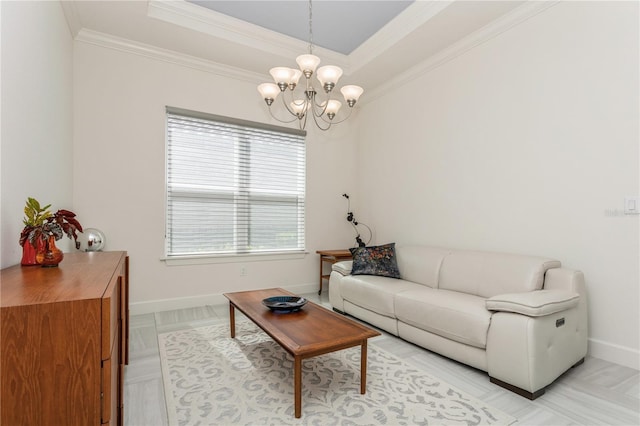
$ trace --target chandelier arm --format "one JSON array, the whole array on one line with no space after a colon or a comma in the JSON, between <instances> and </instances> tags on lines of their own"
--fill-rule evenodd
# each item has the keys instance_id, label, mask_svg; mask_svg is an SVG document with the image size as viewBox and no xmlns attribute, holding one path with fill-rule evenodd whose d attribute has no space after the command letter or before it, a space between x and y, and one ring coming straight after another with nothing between
<instances>
[{"instance_id":1,"label":"chandelier arm","mask_svg":"<svg viewBox=\"0 0 640 426\"><path fill-rule=\"evenodd\" d=\"M278 121L282 123L291 123L299 119L294 115L292 119L290 120L283 120L275 116L271 107L269 107L269 111L272 117L273 118Z\"/></svg>"},{"instance_id":2,"label":"chandelier arm","mask_svg":"<svg viewBox=\"0 0 640 426\"><path fill-rule=\"evenodd\" d=\"M273 110L272 105L268 105L268 109L271 116L276 120L282 123L284 123L288 124L293 122L299 119L295 113L291 110L289 108L286 103L284 99L285 95L285 93L283 93L281 99L283 100L283 104L285 108L293 118L290 120L284 120L279 118L274 114Z\"/></svg>"},{"instance_id":3,"label":"chandelier arm","mask_svg":"<svg viewBox=\"0 0 640 426\"><path fill-rule=\"evenodd\" d=\"M348 111L349 111L347 115L345 117L338 121L333 121L335 120L328 121L324 118L325 116L323 115L319 117L326 123L333 124L339 124L347 120L350 116L353 110L353 109L351 106Z\"/></svg>"},{"instance_id":4,"label":"chandelier arm","mask_svg":"<svg viewBox=\"0 0 640 426\"><path fill-rule=\"evenodd\" d=\"M330 91L327 95L326 93L326 98L324 102L320 103L319 104L315 96L314 99L314 103L317 107L322 108L323 108L323 114L325 109L326 111L326 106L327 106L330 100L332 100L331 93ZM323 106L324 103L324 108Z\"/></svg>"},{"instance_id":5,"label":"chandelier arm","mask_svg":"<svg viewBox=\"0 0 640 426\"><path fill-rule=\"evenodd\" d=\"M314 116L324 119L322 120L328 123L330 123L328 121L324 120L325 113L331 99L330 94L323 103L318 104L316 97L314 97L313 101L310 106L313 112ZM315 110L317 106L318 110Z\"/></svg>"},{"instance_id":6,"label":"chandelier arm","mask_svg":"<svg viewBox=\"0 0 640 426\"><path fill-rule=\"evenodd\" d=\"M285 99L285 93L287 92L283 92L281 99L282 99L282 103L286 110L297 119L301 119L300 118L296 112L290 108L286 100ZM294 99L292 93L291 98L291 102L297 105L303 105L307 102L303 100L302 104L297 103ZM306 114L307 107L305 107L303 111L304 114Z\"/></svg>"},{"instance_id":7,"label":"chandelier arm","mask_svg":"<svg viewBox=\"0 0 640 426\"><path fill-rule=\"evenodd\" d=\"M314 121L316 125L320 130L325 131L326 131L331 127L332 123L328 122L325 121L327 120L321 120L324 122L329 124L325 127L322 127L321 122L318 121L318 116L317 118L315 114L312 114Z\"/></svg>"},{"instance_id":8,"label":"chandelier arm","mask_svg":"<svg viewBox=\"0 0 640 426\"><path fill-rule=\"evenodd\" d=\"M318 117L323 119L323 121L328 122L323 118L327 115L325 114L326 110L326 106L324 107L318 106L318 108L322 108L322 110L318 110L317 113L315 107L313 110L314 116Z\"/></svg>"}]
</instances>

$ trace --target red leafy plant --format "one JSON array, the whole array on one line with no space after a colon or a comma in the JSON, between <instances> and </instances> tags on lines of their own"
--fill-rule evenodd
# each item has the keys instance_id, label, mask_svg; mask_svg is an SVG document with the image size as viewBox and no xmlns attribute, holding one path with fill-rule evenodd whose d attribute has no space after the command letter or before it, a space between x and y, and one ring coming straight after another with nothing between
<instances>
[{"instance_id":1,"label":"red leafy plant","mask_svg":"<svg viewBox=\"0 0 640 426\"><path fill-rule=\"evenodd\" d=\"M65 235L74 239L77 250L81 244L77 240L77 232L83 232L82 226L76 218L76 214L68 210L59 210L54 213L49 212L50 204L42 207L36 199L28 197L24 211L26 217L22 220L25 226L21 233L19 242L22 247L28 240L34 247L38 247L38 242L40 241L46 244L50 236L54 236L55 240L59 240Z\"/></svg>"}]
</instances>

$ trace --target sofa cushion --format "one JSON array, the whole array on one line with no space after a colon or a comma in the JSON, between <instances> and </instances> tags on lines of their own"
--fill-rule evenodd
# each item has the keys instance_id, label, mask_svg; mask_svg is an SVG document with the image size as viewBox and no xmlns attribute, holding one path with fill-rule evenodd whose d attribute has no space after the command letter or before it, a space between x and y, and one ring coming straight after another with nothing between
<instances>
[{"instance_id":1,"label":"sofa cushion","mask_svg":"<svg viewBox=\"0 0 640 426\"><path fill-rule=\"evenodd\" d=\"M552 259L521 255L474 251L454 251L444 258L440 271L439 282L439 288L454 291L462 292L487 298L500 294L526 292L540 290L543 285L545 272L551 268L557 268L561 266L560 262Z\"/></svg>"},{"instance_id":2,"label":"sofa cushion","mask_svg":"<svg viewBox=\"0 0 640 426\"><path fill-rule=\"evenodd\" d=\"M422 286L423 288L408 290L395 295L395 309L398 320L413 326L446 338L465 344L481 348L486 348L487 335L491 317L491 313L485 307L486 300L484 298L464 293L437 289L433 289Z\"/></svg>"},{"instance_id":3,"label":"sofa cushion","mask_svg":"<svg viewBox=\"0 0 640 426\"><path fill-rule=\"evenodd\" d=\"M418 284L399 279L375 276L357 276L352 275L342 278L341 295L343 299L363 308L370 310L382 315L395 318L394 307L394 295L400 292L418 287L425 287Z\"/></svg>"},{"instance_id":4,"label":"sofa cushion","mask_svg":"<svg viewBox=\"0 0 640 426\"><path fill-rule=\"evenodd\" d=\"M398 246L396 249L398 267L402 274L402 279L425 285L434 288L438 288L438 277L443 259L450 253L450 250L438 248L421 246Z\"/></svg>"},{"instance_id":5,"label":"sofa cushion","mask_svg":"<svg viewBox=\"0 0 640 426\"><path fill-rule=\"evenodd\" d=\"M397 264L395 250L395 243L391 243L379 246L350 248L353 259L351 275L368 275L381 276L393 278L400 278L400 273Z\"/></svg>"}]
</instances>

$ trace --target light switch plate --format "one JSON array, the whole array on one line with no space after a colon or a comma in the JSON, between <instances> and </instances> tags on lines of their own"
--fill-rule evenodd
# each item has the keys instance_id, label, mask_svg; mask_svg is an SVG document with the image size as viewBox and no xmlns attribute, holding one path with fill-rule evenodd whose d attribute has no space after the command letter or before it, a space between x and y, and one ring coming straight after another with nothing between
<instances>
[{"instance_id":1,"label":"light switch plate","mask_svg":"<svg viewBox=\"0 0 640 426\"><path fill-rule=\"evenodd\" d=\"M640 214L640 197L636 196L626 196L624 202L624 213L627 214Z\"/></svg>"}]
</instances>

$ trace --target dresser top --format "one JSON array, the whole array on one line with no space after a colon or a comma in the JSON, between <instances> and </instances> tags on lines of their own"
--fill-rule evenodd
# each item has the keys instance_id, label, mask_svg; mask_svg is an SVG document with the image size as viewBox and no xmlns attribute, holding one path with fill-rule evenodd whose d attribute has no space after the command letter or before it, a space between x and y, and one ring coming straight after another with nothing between
<instances>
[{"instance_id":1,"label":"dresser top","mask_svg":"<svg viewBox=\"0 0 640 426\"><path fill-rule=\"evenodd\" d=\"M81 252L65 253L64 258L58 267L48 268L37 266L24 266L16 265L1 270L0 281L0 304L2 308L9 307L90 299L101 299L112 277L119 274L118 265L126 256L126 252L122 251L113 252Z\"/></svg>"}]
</instances>

